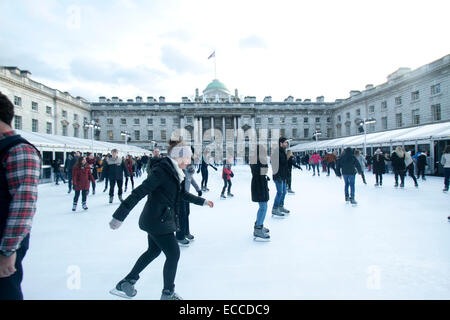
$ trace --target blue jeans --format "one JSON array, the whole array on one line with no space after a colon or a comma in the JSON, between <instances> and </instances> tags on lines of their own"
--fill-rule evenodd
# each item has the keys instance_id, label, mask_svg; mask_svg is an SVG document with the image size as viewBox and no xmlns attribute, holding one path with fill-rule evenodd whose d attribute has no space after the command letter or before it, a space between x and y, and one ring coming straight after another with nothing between
<instances>
[{"instance_id":1,"label":"blue jeans","mask_svg":"<svg viewBox=\"0 0 450 320\"><path fill-rule=\"evenodd\" d=\"M263 225L267 210L268 206L268 203L266 202L258 202L259 206L259 208L257 212L257 215L256 226L261 226Z\"/></svg>"},{"instance_id":2,"label":"blue jeans","mask_svg":"<svg viewBox=\"0 0 450 320\"><path fill-rule=\"evenodd\" d=\"M285 196L287 192L287 185L286 180L274 180L276 186L277 192L274 202L273 208L283 207L284 206L284 202Z\"/></svg>"},{"instance_id":3,"label":"blue jeans","mask_svg":"<svg viewBox=\"0 0 450 320\"><path fill-rule=\"evenodd\" d=\"M444 183L445 187L449 187L450 173L450 168L444 168Z\"/></svg>"},{"instance_id":4,"label":"blue jeans","mask_svg":"<svg viewBox=\"0 0 450 320\"><path fill-rule=\"evenodd\" d=\"M355 194L355 175L343 175L344 180L345 184L345 196L349 198L349 194L348 190L350 186L350 197L353 198L354 198Z\"/></svg>"}]
</instances>

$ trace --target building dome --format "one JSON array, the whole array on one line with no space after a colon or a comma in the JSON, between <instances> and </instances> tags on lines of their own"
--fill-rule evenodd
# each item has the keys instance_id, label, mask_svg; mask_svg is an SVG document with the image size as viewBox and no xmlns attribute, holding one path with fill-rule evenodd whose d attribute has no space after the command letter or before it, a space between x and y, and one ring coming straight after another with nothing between
<instances>
[{"instance_id":1,"label":"building dome","mask_svg":"<svg viewBox=\"0 0 450 320\"><path fill-rule=\"evenodd\" d=\"M223 83L216 79L215 79L210 83L209 83L205 90L202 92L206 92L212 90L217 90L224 91L227 93L229 93L229 91Z\"/></svg>"}]
</instances>

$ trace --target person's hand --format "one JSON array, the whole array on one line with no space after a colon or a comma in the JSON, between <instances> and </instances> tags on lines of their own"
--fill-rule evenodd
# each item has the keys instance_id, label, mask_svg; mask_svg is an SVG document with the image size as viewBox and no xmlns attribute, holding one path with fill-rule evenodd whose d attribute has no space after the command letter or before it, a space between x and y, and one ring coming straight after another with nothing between
<instances>
[{"instance_id":1,"label":"person's hand","mask_svg":"<svg viewBox=\"0 0 450 320\"><path fill-rule=\"evenodd\" d=\"M198 192L198 196L201 197L202 196L202 192L200 189Z\"/></svg>"},{"instance_id":2,"label":"person's hand","mask_svg":"<svg viewBox=\"0 0 450 320\"><path fill-rule=\"evenodd\" d=\"M121 226L122 222L114 218L110 221L110 223L109 224L111 229L115 230L119 228Z\"/></svg>"},{"instance_id":3,"label":"person's hand","mask_svg":"<svg viewBox=\"0 0 450 320\"><path fill-rule=\"evenodd\" d=\"M211 201L207 200L207 205L211 208L215 207L214 206L214 203Z\"/></svg>"},{"instance_id":4,"label":"person's hand","mask_svg":"<svg viewBox=\"0 0 450 320\"><path fill-rule=\"evenodd\" d=\"M0 278L4 278L8 277L12 275L16 272L15 266L16 258L16 253L14 252L11 256L7 257L0 255Z\"/></svg>"}]
</instances>

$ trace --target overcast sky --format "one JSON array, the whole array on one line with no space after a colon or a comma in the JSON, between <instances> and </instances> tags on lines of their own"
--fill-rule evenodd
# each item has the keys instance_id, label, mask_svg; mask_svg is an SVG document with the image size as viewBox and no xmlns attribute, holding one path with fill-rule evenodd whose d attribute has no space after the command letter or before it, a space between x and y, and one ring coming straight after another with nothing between
<instances>
[{"instance_id":1,"label":"overcast sky","mask_svg":"<svg viewBox=\"0 0 450 320\"><path fill-rule=\"evenodd\" d=\"M182 96L192 97L198 87L201 93L214 76L214 60L207 57L216 50L217 78L227 86L232 94L237 87L241 96L256 96L258 102L269 95L276 101L281 101L289 95L303 99L325 95L325 102L348 97L350 90L364 90L366 84L378 85L385 82L387 75L402 67L416 68L450 54L450 43L448 36L450 29L450 0L411 1L381 0L374 1L322 0L309 1L187 0L183 1L171 0L152 1L136 0L65 0L0 0L0 65L17 66L32 72L32 78L54 88L94 101L100 96L118 96L123 99L152 96L165 96L167 101L181 101Z\"/></svg>"}]
</instances>

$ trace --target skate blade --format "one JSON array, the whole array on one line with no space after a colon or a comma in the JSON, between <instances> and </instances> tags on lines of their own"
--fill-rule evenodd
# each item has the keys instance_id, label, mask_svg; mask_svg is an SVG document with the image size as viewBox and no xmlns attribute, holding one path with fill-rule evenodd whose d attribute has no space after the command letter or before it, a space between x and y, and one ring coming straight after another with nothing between
<instances>
[{"instance_id":1,"label":"skate blade","mask_svg":"<svg viewBox=\"0 0 450 320\"><path fill-rule=\"evenodd\" d=\"M272 213L272 218L275 218L282 219L286 218L285 214L284 216L273 215Z\"/></svg>"},{"instance_id":2,"label":"skate blade","mask_svg":"<svg viewBox=\"0 0 450 320\"><path fill-rule=\"evenodd\" d=\"M109 293L113 295L119 296L120 297L125 298L130 300L134 298L132 297L131 297L120 291L119 291L115 288L109 291Z\"/></svg>"},{"instance_id":3,"label":"skate blade","mask_svg":"<svg viewBox=\"0 0 450 320\"><path fill-rule=\"evenodd\" d=\"M257 242L270 242L270 238L266 239L257 237L254 237L253 240Z\"/></svg>"}]
</instances>

